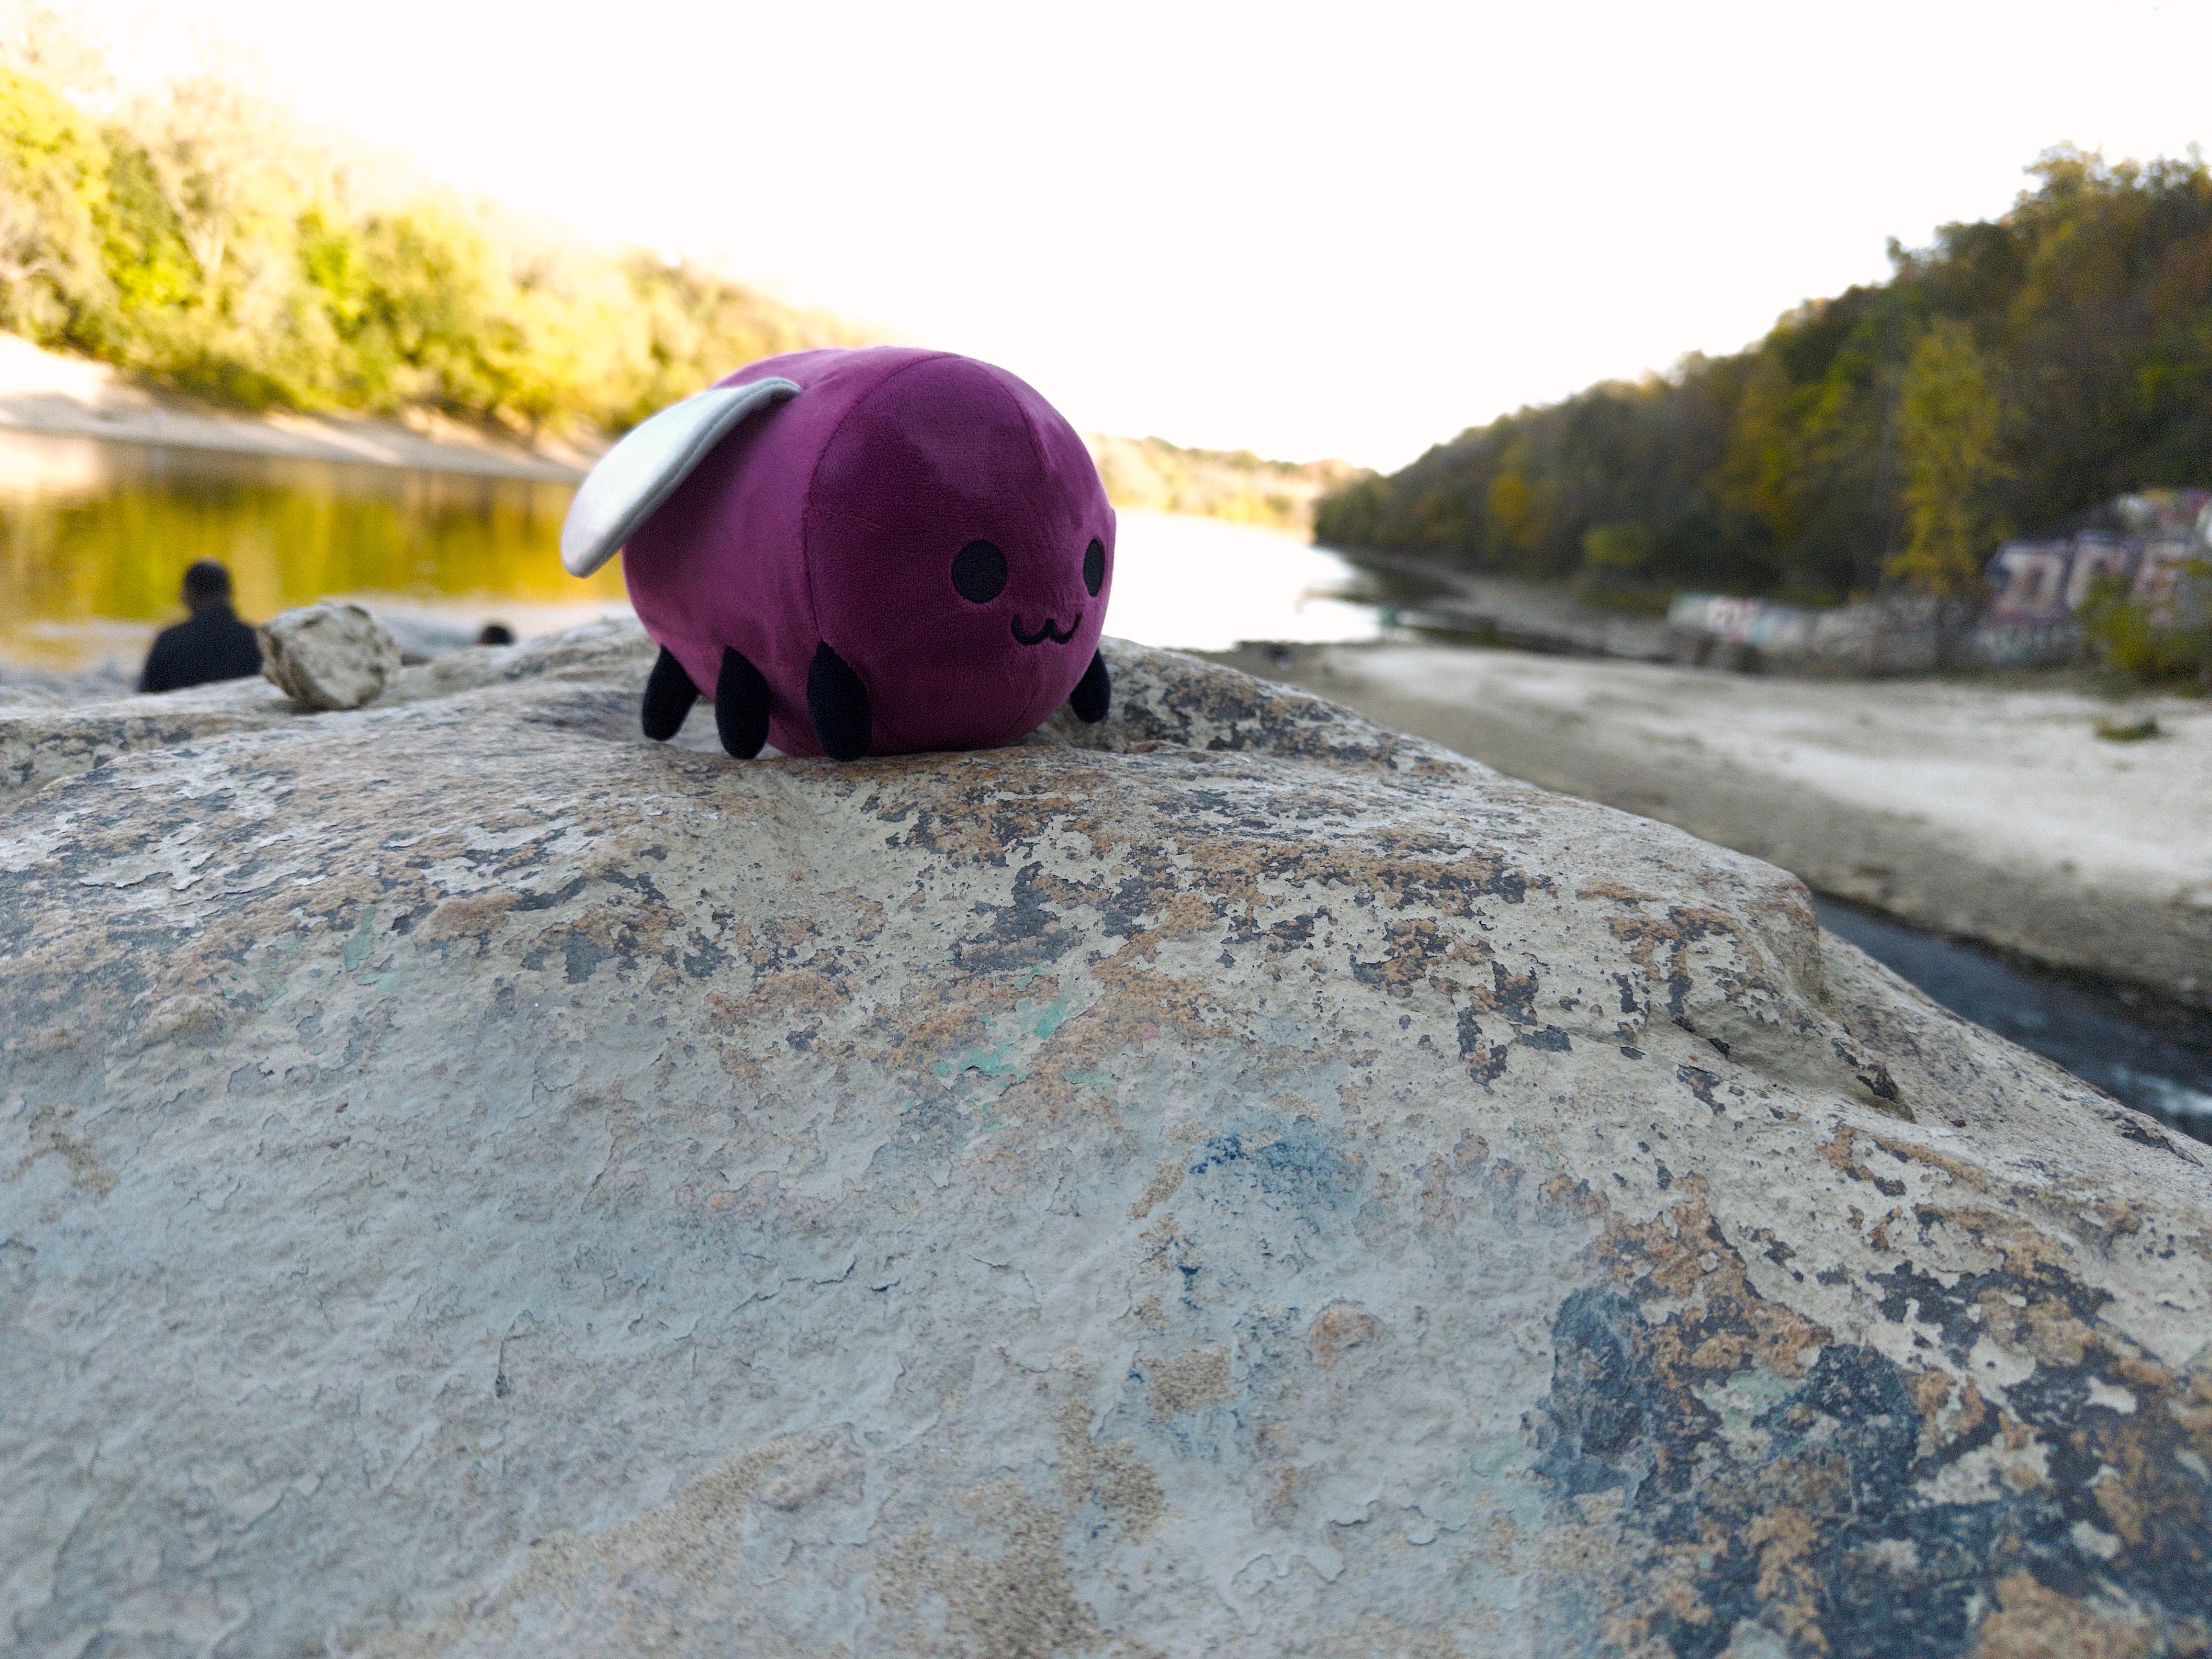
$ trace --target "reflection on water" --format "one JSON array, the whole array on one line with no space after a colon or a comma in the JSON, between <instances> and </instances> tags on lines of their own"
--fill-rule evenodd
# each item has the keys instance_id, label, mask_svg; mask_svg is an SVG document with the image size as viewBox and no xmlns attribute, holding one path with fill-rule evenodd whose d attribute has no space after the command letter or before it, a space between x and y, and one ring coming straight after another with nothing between
<instances>
[{"instance_id":1,"label":"reflection on water","mask_svg":"<svg viewBox=\"0 0 2212 1659\"><path fill-rule=\"evenodd\" d=\"M561 483L284 457L168 447L0 430L0 657L64 669L140 651L151 629L180 615L176 591L183 568L198 557L218 558L233 570L241 614L252 619L331 594L393 595L433 608L590 605L589 615L623 593L617 565L583 582L568 576L557 562L558 531L572 490Z\"/></svg>"},{"instance_id":2,"label":"reflection on water","mask_svg":"<svg viewBox=\"0 0 2212 1659\"><path fill-rule=\"evenodd\" d=\"M1372 639L1381 631L1376 609L1342 597L1356 590L1357 574L1340 556L1282 532L1216 520L1125 509L1117 512L1116 566L1107 629L1110 634L1152 645L1195 650L1226 650L1246 640L1316 642Z\"/></svg>"},{"instance_id":3,"label":"reflection on water","mask_svg":"<svg viewBox=\"0 0 2212 1659\"><path fill-rule=\"evenodd\" d=\"M185 566L201 556L219 559L234 571L240 614L254 621L290 606L341 593L473 621L496 615L527 634L596 616L624 599L618 563L580 582L558 564L558 531L573 490L566 484L277 456L248 455L0 430L0 659L60 669L111 664L133 670L154 628L180 616L176 587ZM1376 606L1336 597L1354 591L1358 578L1338 556L1283 533L1215 520L1128 510L1121 514L1109 632L1148 643L1197 649L1225 648L1242 640L1328 641L1372 638L1380 629Z\"/></svg>"}]
</instances>

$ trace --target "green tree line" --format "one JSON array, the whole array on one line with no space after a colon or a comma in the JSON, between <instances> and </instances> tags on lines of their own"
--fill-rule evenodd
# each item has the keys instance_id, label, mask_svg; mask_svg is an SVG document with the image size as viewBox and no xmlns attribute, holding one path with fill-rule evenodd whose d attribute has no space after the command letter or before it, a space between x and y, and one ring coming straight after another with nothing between
<instances>
[{"instance_id":1,"label":"green tree line","mask_svg":"<svg viewBox=\"0 0 2212 1659\"><path fill-rule=\"evenodd\" d=\"M1220 451L1180 447L1156 436L1135 439L1093 434L1085 437L1109 499L1118 506L1215 518L1283 530L1310 531L1314 503L1322 494L1372 474L1340 459L1299 463L1265 459L1250 451Z\"/></svg>"},{"instance_id":2,"label":"green tree line","mask_svg":"<svg viewBox=\"0 0 2212 1659\"><path fill-rule=\"evenodd\" d=\"M2051 526L2131 489L2212 483L2212 179L2201 159L2116 163L2063 148L2042 156L2011 210L1993 221L1946 225L1925 251L1891 245L1892 277L1798 307L1741 353L1686 358L1665 376L1596 386L1556 404L1523 409L1462 434L1394 475L1353 483L1318 503L1316 537L1333 545L1426 554L1480 569L1633 591L1698 586L1828 602L1897 580L1939 593L1973 592L1982 562L2008 532Z\"/></svg>"},{"instance_id":3,"label":"green tree line","mask_svg":"<svg viewBox=\"0 0 2212 1659\"><path fill-rule=\"evenodd\" d=\"M745 362L773 352L859 337L836 318L787 306L706 270L643 253L592 250L408 179L395 185L373 161L338 153L222 72L201 73L129 98L112 93L97 61L52 14L29 7L0 46L0 328L106 361L146 380L235 405L388 412L424 409L529 436L567 429L618 430Z\"/></svg>"}]
</instances>

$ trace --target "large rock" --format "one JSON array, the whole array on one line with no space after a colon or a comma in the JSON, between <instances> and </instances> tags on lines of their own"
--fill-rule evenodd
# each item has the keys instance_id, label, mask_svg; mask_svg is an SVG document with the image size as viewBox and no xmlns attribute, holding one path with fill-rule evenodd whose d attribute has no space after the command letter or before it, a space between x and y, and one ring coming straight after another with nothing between
<instances>
[{"instance_id":1,"label":"large rock","mask_svg":"<svg viewBox=\"0 0 2212 1659\"><path fill-rule=\"evenodd\" d=\"M308 718L252 685L21 716L0 729L5 1145L0 1145L0 1644L10 1653L1333 1654L1866 1656L2200 1654L2212 1600L2212 1188L2202 1152L1934 1006L1818 929L1794 879L1652 823L1517 785L1311 699L1166 655L1114 647L1115 717L996 752L854 763L734 761L635 737L643 639L613 626L406 671L374 708Z\"/></svg>"}]
</instances>

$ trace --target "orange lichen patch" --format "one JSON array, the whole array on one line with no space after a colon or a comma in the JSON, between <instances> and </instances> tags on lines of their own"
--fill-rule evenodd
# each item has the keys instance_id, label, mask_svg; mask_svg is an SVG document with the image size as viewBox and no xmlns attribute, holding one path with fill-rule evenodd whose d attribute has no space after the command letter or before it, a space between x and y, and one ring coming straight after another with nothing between
<instances>
[{"instance_id":1,"label":"orange lichen patch","mask_svg":"<svg viewBox=\"0 0 2212 1659\"><path fill-rule=\"evenodd\" d=\"M1786 1633L1808 1652L1826 1653L1831 1646L1820 1622L1819 1595L1822 1586L1819 1566L1809 1559L1822 1540L1823 1530L1802 1507L1784 1506L1754 1516L1745 1533L1746 1540L1758 1553L1757 1593L1770 1615L1778 1619Z\"/></svg>"},{"instance_id":2,"label":"orange lichen patch","mask_svg":"<svg viewBox=\"0 0 2212 1659\"><path fill-rule=\"evenodd\" d=\"M1957 1416L1948 1424L1949 1437L1959 1438L1976 1432L1992 1410L1973 1381L1968 1380L1962 1387ZM2012 1419L2006 1419L2008 1426Z\"/></svg>"},{"instance_id":3,"label":"orange lichen patch","mask_svg":"<svg viewBox=\"0 0 2212 1659\"><path fill-rule=\"evenodd\" d=\"M1692 1584L1680 1579L1668 1579L1657 1587L1655 1599L1660 1607L1680 1622L1694 1628L1710 1625L1714 1616L1712 1610L1698 1594Z\"/></svg>"},{"instance_id":4,"label":"orange lichen patch","mask_svg":"<svg viewBox=\"0 0 2212 1659\"><path fill-rule=\"evenodd\" d=\"M1611 1218L1598 1244L1599 1257L1615 1279L1640 1291L1690 1303L1653 1329L1650 1338L1653 1366L1669 1384L1686 1385L1691 1372L1733 1371L1756 1362L1786 1377L1802 1375L1808 1355L1832 1340L1828 1330L1781 1304L1765 1300L1750 1285L1741 1257L1723 1237L1701 1194L1692 1194L1648 1223L1638 1225Z\"/></svg>"},{"instance_id":5,"label":"orange lichen patch","mask_svg":"<svg viewBox=\"0 0 2212 1659\"><path fill-rule=\"evenodd\" d=\"M2114 1531L2128 1546L2138 1546L2143 1541L2145 1513L2142 1494L2151 1484L2144 1479L2142 1449L2138 1443L2118 1446L2123 1462L2139 1466L2122 1468L2099 1480L2089 1489Z\"/></svg>"},{"instance_id":6,"label":"orange lichen patch","mask_svg":"<svg viewBox=\"0 0 2212 1659\"><path fill-rule=\"evenodd\" d=\"M1157 1474L1125 1443L1098 1444L1091 1438L1088 1413L1081 1405L1071 1403L1058 1414L1059 1469L1061 1488L1073 1505L1095 1501L1131 1540L1143 1538L1157 1526L1167 1508Z\"/></svg>"},{"instance_id":7,"label":"orange lichen patch","mask_svg":"<svg viewBox=\"0 0 2212 1659\"><path fill-rule=\"evenodd\" d=\"M1089 1650L1099 1633L1094 1614L1075 1593L1061 1540L1066 1517L1024 1501L1018 1483L1004 1480L969 1493L965 1507L991 1518L1004 1532L996 1552L986 1553L963 1542L938 1538L927 1523L897 1536L877 1562L874 1583L885 1607L912 1618L926 1591L942 1601L945 1625L956 1634L958 1652L1044 1656ZM886 1647L927 1652L941 1645L911 1626Z\"/></svg>"},{"instance_id":8,"label":"orange lichen patch","mask_svg":"<svg viewBox=\"0 0 2212 1659\"><path fill-rule=\"evenodd\" d=\"M2147 1659L2162 1645L2152 1632L2039 1584L2027 1571L2015 1571L1999 1579L1995 1588L1998 1607L1984 1616L1974 1632L1973 1659Z\"/></svg>"},{"instance_id":9,"label":"orange lichen patch","mask_svg":"<svg viewBox=\"0 0 2212 1659\"><path fill-rule=\"evenodd\" d=\"M718 1029L744 1028L763 1019L805 1019L829 1014L850 1000L850 993L841 981L809 967L777 972L757 979L751 991L741 998L710 992L705 1000L712 1024Z\"/></svg>"},{"instance_id":10,"label":"orange lichen patch","mask_svg":"<svg viewBox=\"0 0 2212 1659\"><path fill-rule=\"evenodd\" d=\"M744 1082L757 1085L764 1076L764 1068L761 1062L746 1052L740 1044L726 1040L718 1040L714 1047L719 1062L727 1075Z\"/></svg>"},{"instance_id":11,"label":"orange lichen patch","mask_svg":"<svg viewBox=\"0 0 2212 1659\"><path fill-rule=\"evenodd\" d=\"M662 904L638 901L625 894L580 902L580 906L526 939L524 965L538 965L558 952L568 957L569 978L588 977L600 961L625 965L659 954L677 934L681 918Z\"/></svg>"},{"instance_id":12,"label":"orange lichen patch","mask_svg":"<svg viewBox=\"0 0 2212 1659\"><path fill-rule=\"evenodd\" d=\"M424 939L487 937L514 907L521 895L510 890L495 890L458 896L440 903L414 931L414 937Z\"/></svg>"},{"instance_id":13,"label":"orange lichen patch","mask_svg":"<svg viewBox=\"0 0 2212 1659\"><path fill-rule=\"evenodd\" d=\"M2189 1433L2193 1448L2203 1456L2212 1459L2212 1370L2193 1375L2186 1395L2169 1396L2166 1401L2166 1411Z\"/></svg>"},{"instance_id":14,"label":"orange lichen patch","mask_svg":"<svg viewBox=\"0 0 2212 1659\"><path fill-rule=\"evenodd\" d=\"M1984 1288L1975 1298L1990 1340L2006 1348L2027 1351L2045 1364L2078 1365L2092 1350L2105 1346L2100 1335L2060 1301L2050 1296L2004 1291L1993 1285ZM2034 1280L2024 1277L2016 1281L2025 1286Z\"/></svg>"},{"instance_id":15,"label":"orange lichen patch","mask_svg":"<svg viewBox=\"0 0 2212 1659\"><path fill-rule=\"evenodd\" d=\"M1107 963L1115 966L1156 960L1160 945L1220 927L1222 919L1215 906L1200 895L1187 891L1175 891L1149 914L1152 919L1141 929L1133 932Z\"/></svg>"},{"instance_id":16,"label":"orange lichen patch","mask_svg":"<svg viewBox=\"0 0 2212 1659\"><path fill-rule=\"evenodd\" d=\"M2021 1322L2025 1328L2028 1351L2045 1364L2078 1365L2093 1346L2101 1346L2096 1333L2054 1297L2039 1297L2032 1299Z\"/></svg>"},{"instance_id":17,"label":"orange lichen patch","mask_svg":"<svg viewBox=\"0 0 2212 1659\"><path fill-rule=\"evenodd\" d=\"M1708 939L1720 940L1733 950L1741 963L1743 976L1765 973L1765 957L1744 931L1737 917L1709 907L1674 904L1662 915L1630 915L1610 917L1607 925L1613 937L1628 946L1631 957L1654 983L1688 979L1693 950Z\"/></svg>"},{"instance_id":18,"label":"orange lichen patch","mask_svg":"<svg viewBox=\"0 0 2212 1659\"><path fill-rule=\"evenodd\" d=\"M1603 1194L1593 1189L1588 1181L1562 1175L1551 1177L1539 1190L1540 1206L1545 1210L1589 1218L1610 1213L1610 1206Z\"/></svg>"},{"instance_id":19,"label":"orange lichen patch","mask_svg":"<svg viewBox=\"0 0 2212 1659\"><path fill-rule=\"evenodd\" d=\"M1987 1172L1972 1162L1893 1136L1867 1131L1866 1137L1884 1151L1899 1158L1916 1162L1940 1170L1978 1190L1988 1191L1990 1184Z\"/></svg>"},{"instance_id":20,"label":"orange lichen patch","mask_svg":"<svg viewBox=\"0 0 2212 1659\"><path fill-rule=\"evenodd\" d=\"M1965 1234L1969 1243L1997 1256L2008 1274L2031 1277L2039 1268L2066 1269L2073 1254L2064 1241L2042 1231L2016 1212L1984 1205L1939 1206L1926 1204L1915 1212L1924 1232L1940 1224L1954 1227Z\"/></svg>"},{"instance_id":21,"label":"orange lichen patch","mask_svg":"<svg viewBox=\"0 0 2212 1659\"><path fill-rule=\"evenodd\" d=\"M48 1156L57 1158L66 1170L73 1188L98 1202L113 1190L119 1180L115 1173L91 1146L70 1133L63 1126L76 1118L76 1108L48 1103L32 1108L20 1128L21 1141L28 1147L3 1177L9 1182L19 1179L34 1164Z\"/></svg>"},{"instance_id":22,"label":"orange lichen patch","mask_svg":"<svg viewBox=\"0 0 2212 1659\"><path fill-rule=\"evenodd\" d=\"M1424 985L1449 994L1460 989L1460 981L1444 977L1439 970L1447 964L1463 966L1475 981L1473 1006L1490 1007L1494 994L1482 981L1488 976L1489 948L1481 939L1463 939L1445 930L1435 918L1395 919L1385 926L1381 959L1372 963L1353 962L1353 972L1362 981L1376 985L1389 996L1403 999Z\"/></svg>"},{"instance_id":23,"label":"orange lichen patch","mask_svg":"<svg viewBox=\"0 0 2212 1659\"><path fill-rule=\"evenodd\" d=\"M1231 1399L1234 1392L1230 1381L1230 1356L1227 1348L1218 1346L1194 1350L1164 1359L1139 1359L1137 1368L1147 1381L1147 1400L1154 1416L1166 1419Z\"/></svg>"},{"instance_id":24,"label":"orange lichen patch","mask_svg":"<svg viewBox=\"0 0 2212 1659\"><path fill-rule=\"evenodd\" d=\"M1855 1140L1860 1131L1849 1125L1839 1125L1828 1139L1814 1148L1815 1153L1843 1174L1861 1181L1867 1179L1865 1170L1856 1162Z\"/></svg>"},{"instance_id":25,"label":"orange lichen patch","mask_svg":"<svg viewBox=\"0 0 2212 1659\"><path fill-rule=\"evenodd\" d=\"M1131 1220L1142 1220L1159 1204L1164 1201L1179 1188L1184 1178L1187 1166L1183 1158L1176 1156L1162 1163L1136 1200L1128 1207L1127 1215Z\"/></svg>"},{"instance_id":26,"label":"orange lichen patch","mask_svg":"<svg viewBox=\"0 0 2212 1659\"><path fill-rule=\"evenodd\" d=\"M2173 1387L2176 1373L2154 1361L2138 1356L2126 1356L2118 1359L2112 1367L2114 1372L2127 1382L2148 1389L2164 1390Z\"/></svg>"},{"instance_id":27,"label":"orange lichen patch","mask_svg":"<svg viewBox=\"0 0 2212 1659\"><path fill-rule=\"evenodd\" d=\"M2076 1224L2086 1222L2085 1231L2101 1244L2141 1232L2152 1212L2138 1201L2130 1198L2100 1198L2077 1200L2081 1207L2075 1212Z\"/></svg>"},{"instance_id":28,"label":"orange lichen patch","mask_svg":"<svg viewBox=\"0 0 2212 1659\"><path fill-rule=\"evenodd\" d=\"M1900 1209L1892 1209L1886 1212L1866 1235L1867 1242L1874 1250L1882 1253L1894 1253L1897 1248L1891 1238L1891 1229L1907 1218L1905 1212Z\"/></svg>"},{"instance_id":29,"label":"orange lichen patch","mask_svg":"<svg viewBox=\"0 0 2212 1659\"><path fill-rule=\"evenodd\" d=\"M1334 1303L1323 1309L1308 1326L1306 1339L1317 1360L1325 1367L1332 1367L1345 1352L1376 1341L1386 1329L1379 1320L1350 1303Z\"/></svg>"},{"instance_id":30,"label":"orange lichen patch","mask_svg":"<svg viewBox=\"0 0 2212 1659\"><path fill-rule=\"evenodd\" d=\"M1066 1059L1088 1061L1161 1036L1170 1028L1188 1040L1234 1041L1239 1034L1221 1015L1207 983L1110 959L1089 970L1109 991L1078 1021L1073 1019L1056 1034L1067 1045L1058 1052Z\"/></svg>"},{"instance_id":31,"label":"orange lichen patch","mask_svg":"<svg viewBox=\"0 0 2212 1659\"><path fill-rule=\"evenodd\" d=\"M1587 902L1596 899L1609 899L1623 902L1662 902L1662 896L1612 882L1601 880L1583 883L1575 890L1575 897L1579 901Z\"/></svg>"},{"instance_id":32,"label":"orange lichen patch","mask_svg":"<svg viewBox=\"0 0 2212 1659\"><path fill-rule=\"evenodd\" d=\"M913 1078L927 1075L933 1066L956 1060L964 1051L982 1043L993 1029L994 1018L1007 1012L1013 1000L1006 986L988 976L930 976L912 982L903 998L869 1027L868 1036L876 1040L867 1053L891 1075ZM1059 994L1062 981L1048 974L1030 981L1025 994L1046 1001Z\"/></svg>"},{"instance_id":33,"label":"orange lichen patch","mask_svg":"<svg viewBox=\"0 0 2212 1659\"><path fill-rule=\"evenodd\" d=\"M1923 1371L1913 1374L1908 1381L1907 1387L1917 1411L1932 1426L1950 1399L1954 1388L1954 1380L1947 1374L1938 1371Z\"/></svg>"}]
</instances>

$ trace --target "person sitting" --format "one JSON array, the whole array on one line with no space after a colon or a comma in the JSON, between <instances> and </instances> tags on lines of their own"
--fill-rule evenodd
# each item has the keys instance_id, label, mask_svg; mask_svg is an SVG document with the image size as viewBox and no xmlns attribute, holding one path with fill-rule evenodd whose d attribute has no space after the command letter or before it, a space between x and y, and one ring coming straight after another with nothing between
<instances>
[{"instance_id":1,"label":"person sitting","mask_svg":"<svg viewBox=\"0 0 2212 1659\"><path fill-rule=\"evenodd\" d=\"M192 613L190 619L161 630L150 648L137 689L143 693L158 693L256 675L261 672L262 658L254 628L239 619L233 608L231 576L222 563L205 559L194 562L183 574L182 599Z\"/></svg>"}]
</instances>

